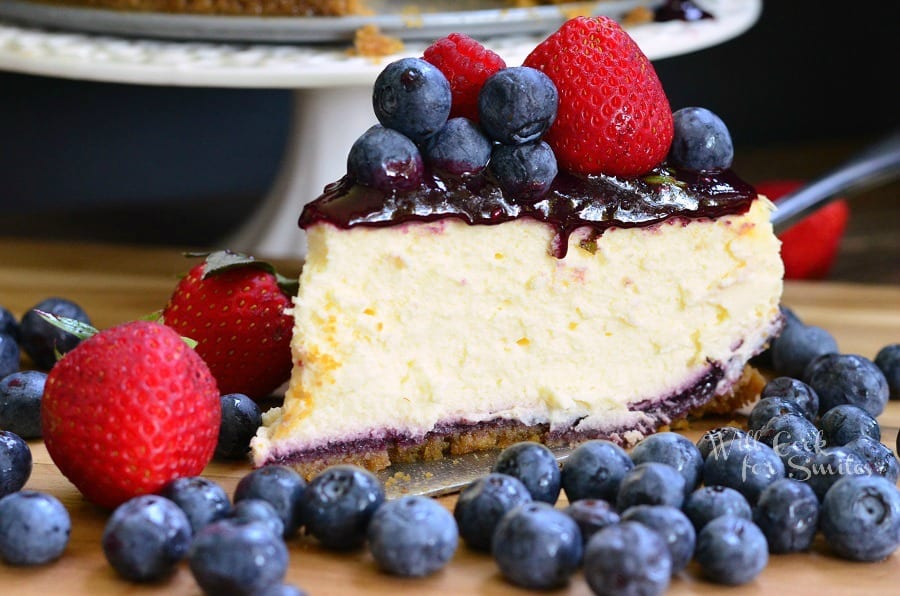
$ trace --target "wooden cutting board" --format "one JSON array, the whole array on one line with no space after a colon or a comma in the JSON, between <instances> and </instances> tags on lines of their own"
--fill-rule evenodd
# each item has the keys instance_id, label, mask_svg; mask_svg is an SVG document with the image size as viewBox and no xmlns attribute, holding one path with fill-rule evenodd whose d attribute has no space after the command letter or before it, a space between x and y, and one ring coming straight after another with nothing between
<instances>
[{"instance_id":1,"label":"wooden cutting board","mask_svg":"<svg viewBox=\"0 0 900 596\"><path fill-rule=\"evenodd\" d=\"M0 302L18 316L46 296L63 296L81 304L101 329L162 308L179 275L190 265L176 250L82 245L78 246L0 239ZM26 488L46 491L60 498L71 514L73 526L70 544L60 561L39 568L17 568L0 564L0 595L36 594L200 594L185 564L168 580L147 587L120 581L102 555L100 539L108 513L85 502L75 488L58 472L40 441L30 442L36 465ZM289 542L291 562L287 580L314 594L506 594L523 593L505 582L490 558L461 547L449 566L433 576L419 580L398 579L379 573L368 553L333 554L322 550L312 538L296 537ZM881 346L900 341L900 286L867 286L827 283L788 283L783 301L809 323L820 325L834 333L842 350L872 357ZM772 556L766 570L753 583L728 591L733 594L871 594L896 592L900 583L900 552L877 564L848 563L831 555L822 543L811 553ZM695 566L673 579L671 594L718 594L722 587L702 581ZM245 464L212 463L204 473L232 492L239 478L251 469ZM900 402L893 402L881 418L884 442L893 448L900 423ZM551 594L591 594L582 576L576 575L567 587ZM723 421L712 420L694 424L685 434L694 441L704 429ZM293 275L300 270L299 262L281 261L282 272ZM452 510L455 496L439 499Z\"/></svg>"}]
</instances>

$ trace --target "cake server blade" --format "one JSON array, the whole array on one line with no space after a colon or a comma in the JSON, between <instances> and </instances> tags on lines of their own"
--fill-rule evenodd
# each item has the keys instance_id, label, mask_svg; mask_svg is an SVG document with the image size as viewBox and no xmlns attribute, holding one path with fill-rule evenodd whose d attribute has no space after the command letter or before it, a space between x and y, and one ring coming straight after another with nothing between
<instances>
[{"instance_id":1,"label":"cake server blade","mask_svg":"<svg viewBox=\"0 0 900 596\"><path fill-rule=\"evenodd\" d=\"M880 141L868 147L833 170L780 199L771 220L777 234L782 232L813 212L839 197L849 197L853 195L900 178L900 128Z\"/></svg>"},{"instance_id":2,"label":"cake server blade","mask_svg":"<svg viewBox=\"0 0 900 596\"><path fill-rule=\"evenodd\" d=\"M489 472L501 450L496 449L456 456L450 456L439 460L393 463L389 468L379 471L377 475L384 485L387 497L392 498L407 495L438 496L458 492L473 481ZM572 451L572 447L550 447L558 461L563 462Z\"/></svg>"}]
</instances>

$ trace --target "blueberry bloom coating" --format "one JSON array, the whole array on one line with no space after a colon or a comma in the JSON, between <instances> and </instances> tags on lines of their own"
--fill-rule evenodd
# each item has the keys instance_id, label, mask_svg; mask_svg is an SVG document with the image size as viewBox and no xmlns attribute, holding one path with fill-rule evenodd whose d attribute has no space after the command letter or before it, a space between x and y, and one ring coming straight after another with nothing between
<instances>
[{"instance_id":1,"label":"blueberry bloom coating","mask_svg":"<svg viewBox=\"0 0 900 596\"><path fill-rule=\"evenodd\" d=\"M805 383L798 379L789 377L777 377L766 384L761 393L761 398L774 397L780 397L796 403L800 408L806 418L813 422L818 415L819 407L819 398L815 391Z\"/></svg>"},{"instance_id":2,"label":"blueberry bloom coating","mask_svg":"<svg viewBox=\"0 0 900 596\"><path fill-rule=\"evenodd\" d=\"M290 468L278 465L268 465L252 471L243 477L236 487L233 499L235 503L248 498L257 498L267 501L275 508L282 520L285 538L294 535L302 524L301 500L307 484L298 473Z\"/></svg>"},{"instance_id":3,"label":"blueberry bloom coating","mask_svg":"<svg viewBox=\"0 0 900 596\"><path fill-rule=\"evenodd\" d=\"M41 565L59 559L68 544L71 528L71 520L67 510L58 499L48 494L29 490L11 493L0 499L0 559L11 565Z\"/></svg>"},{"instance_id":4,"label":"blueberry bloom coating","mask_svg":"<svg viewBox=\"0 0 900 596\"><path fill-rule=\"evenodd\" d=\"M520 480L528 490L533 500L556 504L561 488L561 474L559 465L552 451L544 445L536 442L520 442L506 448L501 452L492 468L492 472L510 475Z\"/></svg>"},{"instance_id":5,"label":"blueberry bloom coating","mask_svg":"<svg viewBox=\"0 0 900 596\"><path fill-rule=\"evenodd\" d=\"M521 66L505 68L495 73L485 81L478 98L479 120L489 136L494 140L507 145L519 145L536 141L549 129L556 117L559 100L557 89L549 77L539 70L529 67Z\"/></svg>"},{"instance_id":6,"label":"blueberry bloom coating","mask_svg":"<svg viewBox=\"0 0 900 596\"><path fill-rule=\"evenodd\" d=\"M897 487L884 478L877 476L862 477L846 477L837 481L826 494L822 503L820 527L829 545L840 557L860 561L877 561L885 558L895 551L900 543L900 494Z\"/></svg>"},{"instance_id":7,"label":"blueberry bloom coating","mask_svg":"<svg viewBox=\"0 0 900 596\"><path fill-rule=\"evenodd\" d=\"M766 537L770 553L788 553L808 550L811 546L818 528L819 510L819 501L812 489L806 484L786 477L775 482L762 491L753 512L753 519Z\"/></svg>"},{"instance_id":8,"label":"blueberry bloom coating","mask_svg":"<svg viewBox=\"0 0 900 596\"><path fill-rule=\"evenodd\" d=\"M698 535L695 557L705 577L714 582L729 585L741 585L753 580L765 567L768 561L768 546L763 532L751 521L741 517L727 515L716 518L706 525Z\"/></svg>"},{"instance_id":9,"label":"blueberry bloom coating","mask_svg":"<svg viewBox=\"0 0 900 596\"><path fill-rule=\"evenodd\" d=\"M668 158L670 165L693 170L702 170L725 169L731 166L734 154L733 144L729 130L721 118L708 109L700 107L686 107L673 112L674 134Z\"/></svg>"},{"instance_id":10,"label":"blueberry bloom coating","mask_svg":"<svg viewBox=\"0 0 900 596\"><path fill-rule=\"evenodd\" d=\"M188 555L189 568L198 584L205 594L257 594L283 583L288 563L288 552L284 541L261 522L239 523L229 519L223 519L206 526L195 536Z\"/></svg>"},{"instance_id":11,"label":"blueberry bloom coating","mask_svg":"<svg viewBox=\"0 0 900 596\"><path fill-rule=\"evenodd\" d=\"M809 363L821 355L834 353L838 353L838 346L833 336L823 328L796 323L789 322L778 337L772 343L772 357L774 369L782 375L801 379L805 381L804 372Z\"/></svg>"},{"instance_id":12,"label":"blueberry bloom coating","mask_svg":"<svg viewBox=\"0 0 900 596\"><path fill-rule=\"evenodd\" d=\"M643 504L656 505L669 505L680 509L685 497L685 479L676 469L669 465L656 462L639 463L623 477L616 500L616 506L619 511L624 511L630 507Z\"/></svg>"},{"instance_id":13,"label":"blueberry bloom coating","mask_svg":"<svg viewBox=\"0 0 900 596\"><path fill-rule=\"evenodd\" d=\"M669 465L675 469L684 477L686 494L694 490L702 476L703 464L703 457L696 445L682 435L672 432L661 432L645 438L632 449L631 456L635 464L650 462L656 462Z\"/></svg>"},{"instance_id":14,"label":"blueberry bloom coating","mask_svg":"<svg viewBox=\"0 0 900 596\"><path fill-rule=\"evenodd\" d=\"M743 494L732 488L718 485L708 485L699 488L690 494L684 503L683 510L691 522L696 532L701 531L711 520L724 515L730 515L747 519L752 519L752 508Z\"/></svg>"},{"instance_id":15,"label":"blueberry bloom coating","mask_svg":"<svg viewBox=\"0 0 900 596\"><path fill-rule=\"evenodd\" d=\"M889 398L889 389L883 373L873 362L862 356L851 354L827 354L816 359L809 364L804 374L805 381L816 391L820 398L820 415L839 405L846 404L858 406L875 418L882 413Z\"/></svg>"},{"instance_id":16,"label":"blueberry bloom coating","mask_svg":"<svg viewBox=\"0 0 900 596\"><path fill-rule=\"evenodd\" d=\"M426 164L433 168L452 175L476 174L482 171L487 165L491 157L492 146L490 141L482 132L475 123L468 119L460 117L451 119L435 134L426 141L423 153Z\"/></svg>"},{"instance_id":17,"label":"blueberry bloom coating","mask_svg":"<svg viewBox=\"0 0 900 596\"><path fill-rule=\"evenodd\" d=\"M615 504L621 480L627 472L633 468L634 464L626 451L612 442L603 440L592 440L579 445L563 463L561 475L562 486L570 502L588 498L604 500Z\"/></svg>"},{"instance_id":18,"label":"blueberry bloom coating","mask_svg":"<svg viewBox=\"0 0 900 596\"><path fill-rule=\"evenodd\" d=\"M530 589L548 589L564 585L581 564L584 547L578 526L568 515L544 502L534 502L514 508L502 518L495 531L492 543L492 554L502 574L515 585Z\"/></svg>"},{"instance_id":19,"label":"blueberry bloom coating","mask_svg":"<svg viewBox=\"0 0 900 596\"><path fill-rule=\"evenodd\" d=\"M495 529L501 518L509 511L517 506L532 502L531 494L519 479L503 474L491 473L475 480L462 490L455 506L454 516L458 526L460 535L469 547L476 550L489 551Z\"/></svg>"},{"instance_id":20,"label":"blueberry bloom coating","mask_svg":"<svg viewBox=\"0 0 900 596\"><path fill-rule=\"evenodd\" d=\"M388 573L406 577L421 577L438 571L451 560L458 546L458 533L456 524L451 513L433 499L420 496L408 496L386 502L377 509L368 528L369 549L379 567Z\"/></svg>"},{"instance_id":21,"label":"blueberry bloom coating","mask_svg":"<svg viewBox=\"0 0 900 596\"><path fill-rule=\"evenodd\" d=\"M375 125L362 134L353 144L348 154L347 163L348 175L360 184L386 192L412 190L419 186L424 177L424 163L419 150L412 140L395 130Z\"/></svg>"},{"instance_id":22,"label":"blueberry bloom coating","mask_svg":"<svg viewBox=\"0 0 900 596\"><path fill-rule=\"evenodd\" d=\"M396 130L416 143L420 143L438 131L448 119L452 100L449 82L440 70L423 59L417 58L404 58L389 64L377 77L373 87L373 106L377 119L384 127Z\"/></svg>"},{"instance_id":23,"label":"blueberry bloom coating","mask_svg":"<svg viewBox=\"0 0 900 596\"><path fill-rule=\"evenodd\" d=\"M685 569L692 558L696 543L696 532L691 521L683 511L670 506L639 505L628 509L622 514L622 520L638 522L657 532L663 539L669 549L671 560L671 571L673 575Z\"/></svg>"},{"instance_id":24,"label":"blueberry bloom coating","mask_svg":"<svg viewBox=\"0 0 900 596\"><path fill-rule=\"evenodd\" d=\"M77 304L69 300L54 297L42 301L26 312L21 321L20 328L20 340L22 349L26 352L40 369L49 370L56 362L56 353L65 354L80 343L80 338L54 326L42 319L37 311L41 311L90 324L90 319L86 312Z\"/></svg>"},{"instance_id":25,"label":"blueberry bloom coating","mask_svg":"<svg viewBox=\"0 0 900 596\"><path fill-rule=\"evenodd\" d=\"M589 542L585 552L584 563L585 578L595 595L612 596L632 595L639 596L663 594L669 585L672 572L671 554L664 540L657 532L642 524L632 521L624 521L618 525L609 527L597 533Z\"/></svg>"},{"instance_id":26,"label":"blueberry bloom coating","mask_svg":"<svg viewBox=\"0 0 900 596\"><path fill-rule=\"evenodd\" d=\"M221 395L222 415L220 429L214 456L221 459L235 459L246 457L249 447L250 440L262 424L261 411L255 401L246 395L237 393Z\"/></svg>"},{"instance_id":27,"label":"blueberry bloom coating","mask_svg":"<svg viewBox=\"0 0 900 596\"><path fill-rule=\"evenodd\" d=\"M0 498L20 490L25 485L31 474L33 465L32 456L29 446L21 437L10 431L0 430Z\"/></svg>"},{"instance_id":28,"label":"blueberry bloom coating","mask_svg":"<svg viewBox=\"0 0 900 596\"><path fill-rule=\"evenodd\" d=\"M41 371L29 370L13 373L0 380L0 428L16 433L24 439L40 438L42 434L40 410L47 374Z\"/></svg>"},{"instance_id":29,"label":"blueberry bloom coating","mask_svg":"<svg viewBox=\"0 0 900 596\"><path fill-rule=\"evenodd\" d=\"M313 478L308 485L301 499L301 510L307 531L315 537L327 548L344 550L360 547L365 539L366 531L373 514L385 500L384 490L379 480L370 471L351 465L335 465L326 469Z\"/></svg>"},{"instance_id":30,"label":"blueberry bloom coating","mask_svg":"<svg viewBox=\"0 0 900 596\"><path fill-rule=\"evenodd\" d=\"M177 563L186 556L191 543L192 535L190 522L181 508L169 499L156 495L143 495L131 499L117 507L107 522L102 539L103 551L108 561L120 576L133 582L148 582L158 580L172 573Z\"/></svg>"},{"instance_id":31,"label":"blueberry bloom coating","mask_svg":"<svg viewBox=\"0 0 900 596\"><path fill-rule=\"evenodd\" d=\"M231 503L227 494L221 486L208 478L200 477L183 477L172 480L160 490L160 495L174 502L186 514L191 526L192 534L196 534L201 528L210 523L228 516L231 510Z\"/></svg>"}]
</instances>

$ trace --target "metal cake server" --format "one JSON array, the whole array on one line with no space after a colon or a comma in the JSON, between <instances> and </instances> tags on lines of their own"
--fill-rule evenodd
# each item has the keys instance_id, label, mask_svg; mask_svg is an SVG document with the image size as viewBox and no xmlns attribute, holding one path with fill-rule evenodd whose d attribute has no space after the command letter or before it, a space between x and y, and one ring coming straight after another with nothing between
<instances>
[{"instance_id":1,"label":"metal cake server","mask_svg":"<svg viewBox=\"0 0 900 596\"><path fill-rule=\"evenodd\" d=\"M840 196L846 197L900 178L900 129L883 140L869 147L831 171L780 200L772 218L772 222L777 232L785 230L813 211ZM457 492L479 477L489 472L500 451L492 450L433 461L423 461L395 464L377 474L384 484L389 498L405 495L423 495L436 496ZM572 447L554 447L553 451L559 461L564 461L572 451Z\"/></svg>"}]
</instances>

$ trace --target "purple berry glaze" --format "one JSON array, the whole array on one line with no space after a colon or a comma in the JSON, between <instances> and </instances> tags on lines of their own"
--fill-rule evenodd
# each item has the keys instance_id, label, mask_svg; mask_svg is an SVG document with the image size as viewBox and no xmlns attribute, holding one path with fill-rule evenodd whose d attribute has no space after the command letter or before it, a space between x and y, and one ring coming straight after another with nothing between
<instances>
[{"instance_id":1,"label":"purple berry glaze","mask_svg":"<svg viewBox=\"0 0 900 596\"><path fill-rule=\"evenodd\" d=\"M542 197L526 199L504 193L491 175L486 173L468 177L442 178L431 172L425 174L423 184L410 191L395 190L387 192L356 184L348 176L326 187L323 195L306 206L299 220L299 226L305 229L317 223L328 223L345 229L357 226L384 227L456 217L471 225L493 225L523 217L529 217L550 224L558 233L551 249L555 257L565 258L569 235L578 228L589 225L598 237L607 228L647 227L672 218L700 219L745 213L757 195L754 189L730 170L695 172L657 168L644 177L625 179L602 175L582 176L560 172L547 193Z\"/></svg>"}]
</instances>

